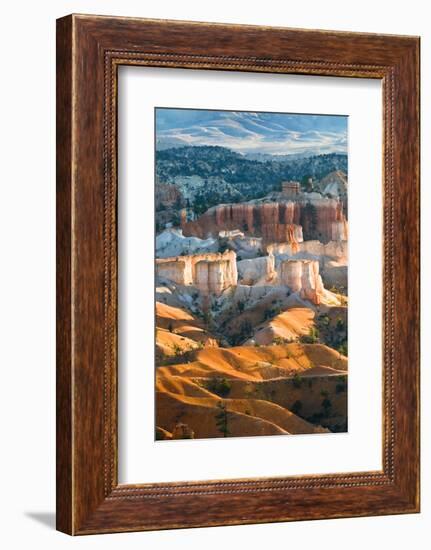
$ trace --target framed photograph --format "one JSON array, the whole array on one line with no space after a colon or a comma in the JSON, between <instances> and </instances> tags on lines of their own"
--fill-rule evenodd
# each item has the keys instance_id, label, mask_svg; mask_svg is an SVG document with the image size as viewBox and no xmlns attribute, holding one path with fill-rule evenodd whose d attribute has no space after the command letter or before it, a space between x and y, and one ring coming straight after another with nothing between
<instances>
[{"instance_id":1,"label":"framed photograph","mask_svg":"<svg viewBox=\"0 0 431 550\"><path fill-rule=\"evenodd\" d=\"M419 37L75 15L57 20L57 528L70 535L419 512Z\"/></svg>"}]
</instances>

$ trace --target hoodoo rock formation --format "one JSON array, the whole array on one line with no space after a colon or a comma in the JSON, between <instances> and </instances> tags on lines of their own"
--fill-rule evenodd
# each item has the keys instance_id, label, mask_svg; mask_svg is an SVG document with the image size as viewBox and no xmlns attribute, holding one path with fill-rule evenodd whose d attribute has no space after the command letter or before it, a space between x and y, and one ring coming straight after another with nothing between
<instances>
[{"instance_id":1,"label":"hoodoo rock formation","mask_svg":"<svg viewBox=\"0 0 431 550\"><path fill-rule=\"evenodd\" d=\"M300 193L300 183L296 181L286 181L281 183L281 191L284 196L288 198L293 197L297 197Z\"/></svg>"},{"instance_id":2,"label":"hoodoo rock formation","mask_svg":"<svg viewBox=\"0 0 431 550\"><path fill-rule=\"evenodd\" d=\"M324 267L324 262L327 258L339 261L339 262L347 263L348 245L347 241L331 241L325 244L315 240L299 243L297 253L300 257L304 257L308 256L309 258L314 256L320 260L320 267ZM277 256L284 255L291 256L295 255L292 245L287 243L275 243L267 246L267 253Z\"/></svg>"},{"instance_id":3,"label":"hoodoo rock formation","mask_svg":"<svg viewBox=\"0 0 431 550\"><path fill-rule=\"evenodd\" d=\"M156 259L156 272L158 276L171 280L178 284L186 286L194 286L199 289L202 294L206 295L213 294L218 295L231 286L236 286L238 278L236 263L236 255L234 251L227 251L223 253L213 253L185 256L180 256L160 259Z\"/></svg>"},{"instance_id":4,"label":"hoodoo rock formation","mask_svg":"<svg viewBox=\"0 0 431 550\"><path fill-rule=\"evenodd\" d=\"M267 251L269 255L273 255L279 259L310 259L318 261L321 275L325 285L328 288L335 286L347 288L348 264L348 244L347 240L338 241L334 240L324 244L318 241L305 241L299 244L295 251L291 244L283 243L275 243L267 246Z\"/></svg>"},{"instance_id":5,"label":"hoodoo rock formation","mask_svg":"<svg viewBox=\"0 0 431 550\"><path fill-rule=\"evenodd\" d=\"M182 227L184 236L195 236L201 238L215 237L222 227L225 231L238 229L250 236L262 237L264 243L285 242L289 243L317 239L324 243L334 240L344 240L344 230L346 222L341 201L336 199L317 197L301 197L296 200L280 200L276 202L254 202L218 205L209 209L197 219L192 221L183 221Z\"/></svg>"},{"instance_id":6,"label":"hoodoo rock formation","mask_svg":"<svg viewBox=\"0 0 431 550\"><path fill-rule=\"evenodd\" d=\"M223 253L214 254L214 253L166 258L156 260L156 275L184 286L192 286L196 288L205 296L213 294L218 296L229 287L235 287L239 284L249 286L287 286L292 293L298 293L301 298L308 300L315 304L319 304L324 291L324 287L319 272L319 261L306 258L286 258L282 256L277 259L271 254L267 256L236 262L236 255L234 251L227 251Z\"/></svg>"},{"instance_id":7,"label":"hoodoo rock formation","mask_svg":"<svg viewBox=\"0 0 431 550\"><path fill-rule=\"evenodd\" d=\"M238 274L241 284L250 285L254 285L258 283L267 284L271 284L274 280L276 274L275 269L275 260L273 255L268 255L270 256L258 257L258 258L242 260L237 263Z\"/></svg>"},{"instance_id":8,"label":"hoodoo rock formation","mask_svg":"<svg viewBox=\"0 0 431 550\"><path fill-rule=\"evenodd\" d=\"M237 265L239 282L241 285L254 286L287 286L292 293L297 293L302 298L310 301L316 305L320 303L325 289L320 275L319 262L318 260L300 258L296 259L281 257L276 259L271 253L270 255L263 257L240 261Z\"/></svg>"},{"instance_id":9,"label":"hoodoo rock formation","mask_svg":"<svg viewBox=\"0 0 431 550\"><path fill-rule=\"evenodd\" d=\"M323 283L319 273L319 263L315 260L287 260L281 261L277 269L279 284L288 286L292 292L299 293L302 299L306 299L317 305L320 304L324 289Z\"/></svg>"}]
</instances>

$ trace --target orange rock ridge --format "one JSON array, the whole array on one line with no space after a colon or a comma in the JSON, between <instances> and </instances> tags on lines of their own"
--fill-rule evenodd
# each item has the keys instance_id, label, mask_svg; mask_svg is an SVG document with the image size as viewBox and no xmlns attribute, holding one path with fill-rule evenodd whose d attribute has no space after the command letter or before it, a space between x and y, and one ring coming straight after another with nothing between
<instances>
[{"instance_id":1,"label":"orange rock ridge","mask_svg":"<svg viewBox=\"0 0 431 550\"><path fill-rule=\"evenodd\" d=\"M325 243L333 240L334 230L339 241L347 238L337 226L341 223L344 229L345 221L342 204L338 199L320 198L320 199L255 203L224 204L211 208L197 219L192 221L182 220L182 228L184 236L195 236L201 238L207 238L211 236L217 236L220 229L229 230L239 229L248 235L261 236L266 244L277 242L292 242L289 238L293 226L302 226L304 240L318 239ZM296 228L295 235L298 241L302 241L302 234L300 240Z\"/></svg>"}]
</instances>

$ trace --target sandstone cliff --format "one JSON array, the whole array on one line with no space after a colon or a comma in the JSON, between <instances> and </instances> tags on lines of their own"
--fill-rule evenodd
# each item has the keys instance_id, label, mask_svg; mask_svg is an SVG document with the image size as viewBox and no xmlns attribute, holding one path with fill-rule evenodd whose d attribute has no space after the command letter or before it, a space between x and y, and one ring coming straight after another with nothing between
<instances>
[{"instance_id":1,"label":"sandstone cliff","mask_svg":"<svg viewBox=\"0 0 431 550\"><path fill-rule=\"evenodd\" d=\"M331 241L327 243L322 243L317 240L309 240L298 244L298 248L295 252L291 244L287 243L274 243L267 246L267 253L275 255L284 255L293 256L297 254L301 257L305 257L305 255L315 256L323 259L327 257L339 261L347 261L348 247L347 241Z\"/></svg>"},{"instance_id":2,"label":"sandstone cliff","mask_svg":"<svg viewBox=\"0 0 431 550\"><path fill-rule=\"evenodd\" d=\"M197 219L192 221L184 221L182 227L184 236L195 236L201 238L206 238L218 235L220 229L231 230L238 229L248 236L262 237L265 244L280 242L292 243L315 239L325 243L334 240L345 240L345 220L342 203L337 199L317 197L313 196L296 200L282 200L271 202L254 201L246 203L218 205L210 209Z\"/></svg>"},{"instance_id":3,"label":"sandstone cliff","mask_svg":"<svg viewBox=\"0 0 431 550\"><path fill-rule=\"evenodd\" d=\"M324 289L322 280L319 274L319 264L317 260L290 259L281 261L277 269L278 275L278 284L288 286L291 291L299 294L301 298L306 299L317 305L320 304Z\"/></svg>"},{"instance_id":4,"label":"sandstone cliff","mask_svg":"<svg viewBox=\"0 0 431 550\"><path fill-rule=\"evenodd\" d=\"M319 263L317 260L300 258L275 258L272 254L267 256L238 262L237 266L239 279L240 284L252 286L258 285L265 286L287 286L292 293L298 293L301 298L308 300L316 305L320 304L324 291L322 280L319 271Z\"/></svg>"},{"instance_id":5,"label":"sandstone cliff","mask_svg":"<svg viewBox=\"0 0 431 550\"><path fill-rule=\"evenodd\" d=\"M202 294L207 295L211 294L220 295L226 288L237 285L237 279L236 254L232 251L227 251L224 253L212 253L156 259L156 272L158 276L163 277L181 285L188 286L194 286L200 290Z\"/></svg>"},{"instance_id":6,"label":"sandstone cliff","mask_svg":"<svg viewBox=\"0 0 431 550\"><path fill-rule=\"evenodd\" d=\"M274 255L277 260L286 259L310 259L319 261L320 274L327 289L333 286L347 288L348 264L348 242L344 240L342 241L331 241L325 244L318 241L306 241L298 245L296 253L291 244L283 243L275 243L267 246L268 255Z\"/></svg>"},{"instance_id":7,"label":"sandstone cliff","mask_svg":"<svg viewBox=\"0 0 431 550\"><path fill-rule=\"evenodd\" d=\"M275 260L273 255L251 259L242 260L237 263L238 274L241 284L249 285L264 284L271 284L274 280L276 274L275 269Z\"/></svg>"}]
</instances>

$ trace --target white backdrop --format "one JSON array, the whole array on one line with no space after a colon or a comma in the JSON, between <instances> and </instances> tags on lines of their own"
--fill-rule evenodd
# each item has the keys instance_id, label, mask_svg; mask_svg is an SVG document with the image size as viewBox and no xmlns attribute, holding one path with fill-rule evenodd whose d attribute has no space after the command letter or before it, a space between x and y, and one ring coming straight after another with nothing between
<instances>
[{"instance_id":1,"label":"white backdrop","mask_svg":"<svg viewBox=\"0 0 431 550\"><path fill-rule=\"evenodd\" d=\"M0 274L2 392L0 401L2 448L0 458L2 477L0 507L2 546L8 549L31 547L58 550L65 548L165 548L186 547L192 550L230 548L240 545L258 549L272 544L301 548L362 549L366 547L386 547L396 550L427 548L431 518L431 476L430 472L431 354L427 339L431 329L431 291L426 282L431 280L431 215L431 170L426 154L431 148L431 34L427 4L421 0L406 2L391 0L358 2L306 0L292 3L270 0L257 4L246 0L207 2L196 0L144 2L136 0L54 0L38 3L16 0L2 5L2 79L0 110L2 144L0 220L2 267ZM54 300L55 234L55 18L73 12L259 24L358 31L415 34L422 35L423 213L422 220L423 262L423 363L422 376L423 430L422 515L351 519L162 532L96 536L74 539L53 531L54 514L55 312Z\"/></svg>"}]
</instances>

